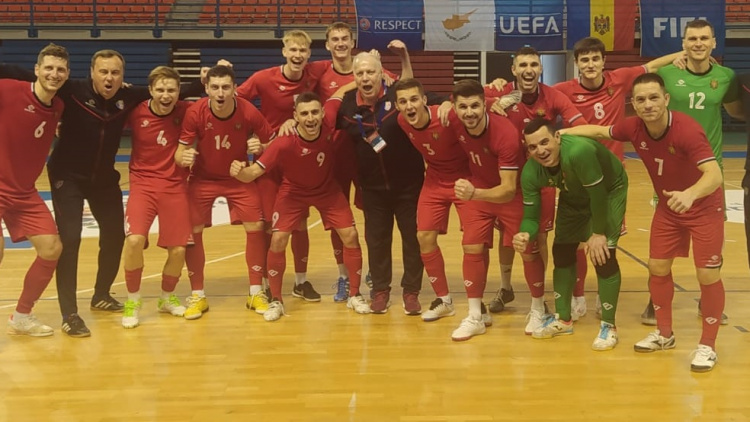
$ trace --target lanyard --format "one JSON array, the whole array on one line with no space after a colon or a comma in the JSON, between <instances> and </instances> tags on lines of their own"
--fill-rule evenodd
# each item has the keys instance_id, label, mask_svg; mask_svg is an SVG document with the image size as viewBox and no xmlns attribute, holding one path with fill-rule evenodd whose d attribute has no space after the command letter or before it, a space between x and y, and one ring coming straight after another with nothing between
<instances>
[{"instance_id":1,"label":"lanyard","mask_svg":"<svg viewBox=\"0 0 750 422\"><path fill-rule=\"evenodd\" d=\"M382 127L383 120L385 116L385 112L386 104L387 100L384 100L381 104L377 113L376 120L375 119L376 127L376 131ZM362 120L364 117L358 113L353 116L357 121L363 139L367 138ZM387 94L387 86L383 84L384 91L383 98L384 99Z\"/></svg>"}]
</instances>

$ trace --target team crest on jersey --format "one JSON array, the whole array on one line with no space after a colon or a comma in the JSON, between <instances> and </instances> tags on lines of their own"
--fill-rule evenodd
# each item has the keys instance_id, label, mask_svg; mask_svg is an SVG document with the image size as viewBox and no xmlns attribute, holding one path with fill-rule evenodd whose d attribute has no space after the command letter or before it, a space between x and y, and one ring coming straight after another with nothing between
<instances>
[{"instance_id":1,"label":"team crest on jersey","mask_svg":"<svg viewBox=\"0 0 750 422\"><path fill-rule=\"evenodd\" d=\"M668 151L671 155L675 155L676 151L674 146L673 145L669 145L668 150Z\"/></svg>"},{"instance_id":2,"label":"team crest on jersey","mask_svg":"<svg viewBox=\"0 0 750 422\"><path fill-rule=\"evenodd\" d=\"M713 78L710 82L710 87L715 90L716 89L718 88L719 84L718 80L714 79Z\"/></svg>"},{"instance_id":3,"label":"team crest on jersey","mask_svg":"<svg viewBox=\"0 0 750 422\"><path fill-rule=\"evenodd\" d=\"M546 111L542 108L540 108L536 110L536 115L540 117L544 117L546 115Z\"/></svg>"},{"instance_id":4,"label":"team crest on jersey","mask_svg":"<svg viewBox=\"0 0 750 422\"><path fill-rule=\"evenodd\" d=\"M611 98L614 94L614 88L610 87L608 87L607 89L607 93Z\"/></svg>"},{"instance_id":5,"label":"team crest on jersey","mask_svg":"<svg viewBox=\"0 0 750 422\"><path fill-rule=\"evenodd\" d=\"M386 101L384 104L384 110L386 111L390 111L392 107L392 105L391 101Z\"/></svg>"},{"instance_id":6,"label":"team crest on jersey","mask_svg":"<svg viewBox=\"0 0 750 422\"><path fill-rule=\"evenodd\" d=\"M120 110L123 110L124 108L124 102L123 100L119 100L115 103L116 107Z\"/></svg>"},{"instance_id":7,"label":"team crest on jersey","mask_svg":"<svg viewBox=\"0 0 750 422\"><path fill-rule=\"evenodd\" d=\"M141 127L145 128L145 127L149 126L150 123L149 120L143 120L141 124Z\"/></svg>"},{"instance_id":8,"label":"team crest on jersey","mask_svg":"<svg viewBox=\"0 0 750 422\"><path fill-rule=\"evenodd\" d=\"M241 130L242 126L242 124L240 123L236 123L235 128L237 130Z\"/></svg>"},{"instance_id":9,"label":"team crest on jersey","mask_svg":"<svg viewBox=\"0 0 750 422\"><path fill-rule=\"evenodd\" d=\"M176 126L180 126L181 124L181 119L179 117L175 117L173 121Z\"/></svg>"},{"instance_id":10,"label":"team crest on jersey","mask_svg":"<svg viewBox=\"0 0 750 422\"><path fill-rule=\"evenodd\" d=\"M603 14L600 14L599 18L595 16L593 20L595 31L601 35L603 35L610 31L611 26L610 25L610 17L608 16L605 17Z\"/></svg>"},{"instance_id":11,"label":"team crest on jersey","mask_svg":"<svg viewBox=\"0 0 750 422\"><path fill-rule=\"evenodd\" d=\"M437 132L433 132L432 135L433 140L437 141L439 138L439 133Z\"/></svg>"},{"instance_id":12,"label":"team crest on jersey","mask_svg":"<svg viewBox=\"0 0 750 422\"><path fill-rule=\"evenodd\" d=\"M33 105L29 104L24 110L31 113L35 113L35 107Z\"/></svg>"},{"instance_id":13,"label":"team crest on jersey","mask_svg":"<svg viewBox=\"0 0 750 422\"><path fill-rule=\"evenodd\" d=\"M490 152L488 148L487 147L483 147L483 152L487 154L490 154Z\"/></svg>"}]
</instances>

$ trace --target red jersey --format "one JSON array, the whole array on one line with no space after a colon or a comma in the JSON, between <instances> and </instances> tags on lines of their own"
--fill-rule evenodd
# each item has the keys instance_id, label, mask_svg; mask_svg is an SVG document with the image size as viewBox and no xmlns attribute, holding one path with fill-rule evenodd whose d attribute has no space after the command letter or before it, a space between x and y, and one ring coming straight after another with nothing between
<instances>
[{"instance_id":1,"label":"red jersey","mask_svg":"<svg viewBox=\"0 0 750 422\"><path fill-rule=\"evenodd\" d=\"M524 94L522 101L506 110L508 117L516 128L522 133L524 128L527 123L537 117L542 117L553 122L557 119L558 116L562 118L564 127L587 124L581 113L564 94L547 85L539 83L537 93L533 95L528 94ZM500 97L507 94L516 89L515 82L512 82L505 85L503 91L498 91L493 88L485 87L485 95L488 97ZM529 98L533 100L531 103L523 102Z\"/></svg>"},{"instance_id":2,"label":"red jersey","mask_svg":"<svg viewBox=\"0 0 750 422\"><path fill-rule=\"evenodd\" d=\"M443 127L437 117L438 105L427 106L429 117L429 123L426 127L419 129L412 127L399 113L398 120L399 124L417 150L421 153L427 165L426 176L445 181L452 182L460 178L467 178L470 174L468 159L457 139L456 134L452 127Z\"/></svg>"},{"instance_id":3,"label":"red jersey","mask_svg":"<svg viewBox=\"0 0 750 422\"><path fill-rule=\"evenodd\" d=\"M35 192L35 183L43 169L53 141L56 129L65 105L61 99L54 97L50 106L43 104L35 95L33 82L2 79L0 83L0 192L21 196Z\"/></svg>"},{"instance_id":4,"label":"red jersey","mask_svg":"<svg viewBox=\"0 0 750 422\"><path fill-rule=\"evenodd\" d=\"M631 142L646 167L656 192L659 197L659 206L666 206L668 198L663 195L663 191L683 191L697 182L703 174L697 167L701 164L716 159L702 127L688 115L674 111L669 111L668 129L660 139L653 139L649 134L644 123L636 116L626 118L610 128L610 135L615 139ZM697 213L708 208L723 208L723 195L721 189L717 190L708 196L697 200L687 214Z\"/></svg>"},{"instance_id":5,"label":"red jersey","mask_svg":"<svg viewBox=\"0 0 750 422\"><path fill-rule=\"evenodd\" d=\"M341 87L349 83L354 81L353 71L345 74L340 73L335 69L332 60L322 60L314 62L318 66L323 62L325 65L323 72L318 81L317 92L321 97L323 101L328 99ZM383 73L395 80L399 79L397 75L383 68Z\"/></svg>"},{"instance_id":6,"label":"red jersey","mask_svg":"<svg viewBox=\"0 0 750 422\"><path fill-rule=\"evenodd\" d=\"M192 168L192 175L203 180L228 180L233 179L228 173L233 160L247 161L247 139L255 135L265 144L276 135L272 128L255 106L247 101L240 98L235 99L235 110L229 118L221 119L215 116L211 110L209 98L203 98L191 106L186 113L179 142L185 145L192 145L197 140L196 149L198 153L196 160Z\"/></svg>"},{"instance_id":7,"label":"red jersey","mask_svg":"<svg viewBox=\"0 0 750 422\"><path fill-rule=\"evenodd\" d=\"M632 87L633 81L639 76L647 72L646 66L625 67L603 72L604 82L598 89L590 90L584 87L578 79L557 83L554 88L563 93L578 109L589 123L599 125L607 126L615 124L625 117L626 99ZM624 152L622 143L608 140L599 140L622 160Z\"/></svg>"},{"instance_id":8,"label":"red jersey","mask_svg":"<svg viewBox=\"0 0 750 422\"><path fill-rule=\"evenodd\" d=\"M450 115L450 126L469 159L469 166L471 173L471 183L478 188L488 189L500 185L501 181L499 171L504 170L518 171L524 159L518 132L510 121L505 117L492 113L486 114L487 126L481 135L475 136L469 134L452 109ZM521 193L519 188L517 196Z\"/></svg>"},{"instance_id":9,"label":"red jersey","mask_svg":"<svg viewBox=\"0 0 750 422\"><path fill-rule=\"evenodd\" d=\"M335 143L333 135L335 127L338 110L341 104L340 99L331 99L324 104L325 115L320 133L317 139L310 141L302 139L297 133L275 139L255 161L267 171L278 169L282 179L279 191L306 197L313 197L333 191L338 192L340 188L333 178L333 172Z\"/></svg>"},{"instance_id":10,"label":"red jersey","mask_svg":"<svg viewBox=\"0 0 750 422\"><path fill-rule=\"evenodd\" d=\"M132 130L132 149L129 170L131 184L137 183L147 187L163 191L168 191L179 188L183 188L188 174L188 169L177 166L174 160L174 154L178 145L183 120L191 102L179 101L170 114L162 116L155 114L150 108L150 99L139 104L130 114L128 118L128 124Z\"/></svg>"},{"instance_id":11,"label":"red jersey","mask_svg":"<svg viewBox=\"0 0 750 422\"><path fill-rule=\"evenodd\" d=\"M278 129L284 122L293 117L294 102L298 94L308 91L314 91L321 76L331 64L324 61L309 62L304 68L302 77L296 81L289 80L283 73L283 66L278 66L261 70L256 72L238 87L236 93L240 97L249 101L260 97L263 114L274 129Z\"/></svg>"}]
</instances>

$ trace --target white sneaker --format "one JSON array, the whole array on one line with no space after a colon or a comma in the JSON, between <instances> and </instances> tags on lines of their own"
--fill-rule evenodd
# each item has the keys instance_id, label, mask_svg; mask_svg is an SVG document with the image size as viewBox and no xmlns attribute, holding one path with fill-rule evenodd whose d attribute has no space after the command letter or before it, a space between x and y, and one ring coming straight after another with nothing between
<instances>
[{"instance_id":1,"label":"white sneaker","mask_svg":"<svg viewBox=\"0 0 750 422\"><path fill-rule=\"evenodd\" d=\"M560 335L566 335L573 334L573 326L572 321L566 323L560 319L558 314L550 314L545 319L541 327L536 330L532 333L532 337L538 339L548 339Z\"/></svg>"},{"instance_id":2,"label":"white sneaker","mask_svg":"<svg viewBox=\"0 0 750 422\"><path fill-rule=\"evenodd\" d=\"M486 328L484 323L480 318L479 320L475 319L468 315L466 318L462 320L458 328L454 330L451 337L453 341L465 341L471 338L476 335L480 335L486 333Z\"/></svg>"},{"instance_id":3,"label":"white sneaker","mask_svg":"<svg viewBox=\"0 0 750 422\"><path fill-rule=\"evenodd\" d=\"M601 351L612 350L617 344L619 340L618 339L617 330L615 326L609 323L605 322L601 322L600 326L600 330L598 335L595 339L592 345L592 349L597 351Z\"/></svg>"},{"instance_id":4,"label":"white sneaker","mask_svg":"<svg viewBox=\"0 0 750 422\"><path fill-rule=\"evenodd\" d=\"M674 332L670 338L662 337L658 329L648 334L648 336L634 345L634 350L637 352L648 353L660 350L674 349L675 345L675 339Z\"/></svg>"},{"instance_id":5,"label":"white sneaker","mask_svg":"<svg viewBox=\"0 0 750 422\"><path fill-rule=\"evenodd\" d=\"M264 319L269 322L279 320L281 316L286 315L284 311L284 305L279 301L272 301L269 305L268 309L263 314Z\"/></svg>"},{"instance_id":6,"label":"white sneaker","mask_svg":"<svg viewBox=\"0 0 750 422\"><path fill-rule=\"evenodd\" d=\"M29 315L14 318L14 314L8 318L7 329L8 334L21 335L26 335L34 337L44 337L53 335L54 331L51 327L44 324L37 320L33 314L27 314Z\"/></svg>"},{"instance_id":7,"label":"white sneaker","mask_svg":"<svg viewBox=\"0 0 750 422\"><path fill-rule=\"evenodd\" d=\"M453 304L444 302L441 298L436 298L431 304L429 310L422 313L422 317L423 321L428 322L435 321L443 317L451 316L455 315L455 309Z\"/></svg>"},{"instance_id":8,"label":"white sneaker","mask_svg":"<svg viewBox=\"0 0 750 422\"><path fill-rule=\"evenodd\" d=\"M357 314L367 314L371 312L370 306L366 301L361 294L357 294L357 295L349 297L347 301L347 308L354 310Z\"/></svg>"},{"instance_id":9,"label":"white sneaker","mask_svg":"<svg viewBox=\"0 0 750 422\"><path fill-rule=\"evenodd\" d=\"M157 304L158 311L164 313L170 313L171 315L180 317L184 316L186 309L180 302L179 298L174 294L170 294L168 298L164 299L160 298Z\"/></svg>"},{"instance_id":10,"label":"white sneaker","mask_svg":"<svg viewBox=\"0 0 750 422\"><path fill-rule=\"evenodd\" d=\"M532 309L529 313L526 318L527 324L525 328L525 335L531 335L535 331L539 329L543 325L544 321L544 315L542 312Z\"/></svg>"},{"instance_id":11,"label":"white sneaker","mask_svg":"<svg viewBox=\"0 0 750 422\"><path fill-rule=\"evenodd\" d=\"M571 316L573 321L578 321L579 318L585 316L587 312L586 300L584 296L573 296L571 300Z\"/></svg>"},{"instance_id":12,"label":"white sneaker","mask_svg":"<svg viewBox=\"0 0 750 422\"><path fill-rule=\"evenodd\" d=\"M707 372L712 370L716 363L718 358L717 354L710 346L699 344L697 348L692 353L693 358L691 364L691 371L696 372Z\"/></svg>"},{"instance_id":13,"label":"white sneaker","mask_svg":"<svg viewBox=\"0 0 750 422\"><path fill-rule=\"evenodd\" d=\"M124 304L122 320L122 326L129 329L137 327L139 324L139 310L141 309L142 303L140 300L136 301L127 299Z\"/></svg>"}]
</instances>

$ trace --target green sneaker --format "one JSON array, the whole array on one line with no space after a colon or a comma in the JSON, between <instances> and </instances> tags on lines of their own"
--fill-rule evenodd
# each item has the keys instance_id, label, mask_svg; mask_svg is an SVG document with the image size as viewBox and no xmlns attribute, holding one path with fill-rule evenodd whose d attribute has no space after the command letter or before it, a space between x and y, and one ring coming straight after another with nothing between
<instances>
[{"instance_id":1,"label":"green sneaker","mask_svg":"<svg viewBox=\"0 0 750 422\"><path fill-rule=\"evenodd\" d=\"M165 313L170 313L171 315L180 317L184 316L186 309L180 302L178 298L175 294L171 294L167 299L160 298L158 301L158 311Z\"/></svg>"},{"instance_id":2,"label":"green sneaker","mask_svg":"<svg viewBox=\"0 0 750 422\"><path fill-rule=\"evenodd\" d=\"M122 326L125 328L134 328L139 325L139 321L138 314L142 304L140 300L136 301L132 300L127 300L124 304L122 322Z\"/></svg>"}]
</instances>

